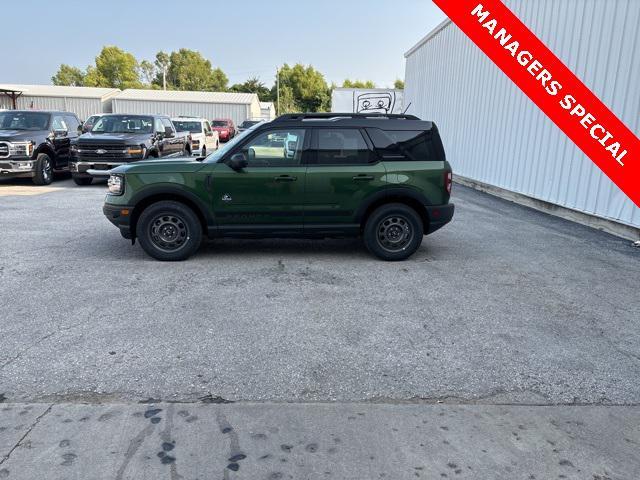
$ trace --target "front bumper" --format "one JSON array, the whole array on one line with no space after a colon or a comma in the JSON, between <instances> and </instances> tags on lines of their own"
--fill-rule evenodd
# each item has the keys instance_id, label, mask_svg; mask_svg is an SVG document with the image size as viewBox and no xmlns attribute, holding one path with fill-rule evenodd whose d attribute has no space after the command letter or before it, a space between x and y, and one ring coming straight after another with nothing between
<instances>
[{"instance_id":1,"label":"front bumper","mask_svg":"<svg viewBox=\"0 0 640 480\"><path fill-rule=\"evenodd\" d=\"M35 161L27 157L11 157L0 159L0 176L7 177L14 177L29 178L35 176Z\"/></svg>"},{"instance_id":2,"label":"front bumper","mask_svg":"<svg viewBox=\"0 0 640 480\"><path fill-rule=\"evenodd\" d=\"M70 171L74 177L85 178L94 178L88 170L108 171L121 165L130 163L131 162L113 161L70 161ZM136 159L132 159L131 161L136 161Z\"/></svg>"},{"instance_id":3,"label":"front bumper","mask_svg":"<svg viewBox=\"0 0 640 480\"><path fill-rule=\"evenodd\" d=\"M455 207L453 203L435 206L425 206L427 213L429 222L425 234L430 234L441 228L452 220L454 213Z\"/></svg>"},{"instance_id":4,"label":"front bumper","mask_svg":"<svg viewBox=\"0 0 640 480\"><path fill-rule=\"evenodd\" d=\"M133 211L133 207L109 204L105 203L103 206L103 213L111 223L118 227L122 236L127 239L131 239L133 235L131 231L131 215Z\"/></svg>"}]
</instances>

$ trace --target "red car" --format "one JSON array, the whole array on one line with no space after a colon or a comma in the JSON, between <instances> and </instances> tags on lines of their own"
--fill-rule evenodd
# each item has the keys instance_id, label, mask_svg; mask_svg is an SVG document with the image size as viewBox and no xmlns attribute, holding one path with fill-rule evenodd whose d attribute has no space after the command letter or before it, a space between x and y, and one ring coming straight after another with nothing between
<instances>
[{"instance_id":1,"label":"red car","mask_svg":"<svg viewBox=\"0 0 640 480\"><path fill-rule=\"evenodd\" d=\"M232 119L213 119L210 124L213 130L218 131L220 141L225 142L233 138L236 134L236 128Z\"/></svg>"}]
</instances>

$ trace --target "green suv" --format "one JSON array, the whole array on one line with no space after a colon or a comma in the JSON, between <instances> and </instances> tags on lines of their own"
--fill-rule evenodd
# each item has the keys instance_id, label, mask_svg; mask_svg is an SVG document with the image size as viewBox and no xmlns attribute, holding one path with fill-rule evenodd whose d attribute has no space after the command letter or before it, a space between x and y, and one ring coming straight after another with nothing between
<instances>
[{"instance_id":1,"label":"green suv","mask_svg":"<svg viewBox=\"0 0 640 480\"><path fill-rule=\"evenodd\" d=\"M159 260L184 260L197 251L205 233L209 238L224 237L258 238L277 237L298 237L315 238L361 236L370 252L383 260L403 260L413 254L421 244L423 236L433 232L452 220L454 205L449 203L452 181L452 172L435 124L410 115L352 114L290 114L252 127L204 159L159 160L143 161L117 167L111 171L103 212L126 239L139 240L145 252Z\"/></svg>"}]
</instances>

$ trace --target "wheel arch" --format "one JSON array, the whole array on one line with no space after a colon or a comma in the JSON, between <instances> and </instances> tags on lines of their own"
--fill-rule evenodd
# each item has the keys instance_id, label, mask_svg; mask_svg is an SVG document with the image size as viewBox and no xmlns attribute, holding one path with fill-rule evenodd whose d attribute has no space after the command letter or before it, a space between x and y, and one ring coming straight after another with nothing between
<instances>
[{"instance_id":1,"label":"wheel arch","mask_svg":"<svg viewBox=\"0 0 640 480\"><path fill-rule=\"evenodd\" d=\"M202 227L203 233L207 234L214 221L201 200L194 195L180 190L163 189L149 191L134 198L132 202L134 206L130 220L130 230L134 238L138 220L143 211L149 206L160 201L175 201L183 204L187 206L195 213L199 220Z\"/></svg>"},{"instance_id":2,"label":"wheel arch","mask_svg":"<svg viewBox=\"0 0 640 480\"><path fill-rule=\"evenodd\" d=\"M426 197L420 193L406 188L391 188L373 195L361 206L357 212L356 217L361 229L364 229L366 222L375 209L383 205L391 203L399 203L407 205L418 213L423 223L424 234L428 233L429 217L426 207L430 203Z\"/></svg>"},{"instance_id":3,"label":"wheel arch","mask_svg":"<svg viewBox=\"0 0 640 480\"><path fill-rule=\"evenodd\" d=\"M40 144L34 151L33 156L33 160L37 159L38 155L43 154L45 154L49 156L52 162L56 162L56 154L53 148L50 146L46 144Z\"/></svg>"}]
</instances>

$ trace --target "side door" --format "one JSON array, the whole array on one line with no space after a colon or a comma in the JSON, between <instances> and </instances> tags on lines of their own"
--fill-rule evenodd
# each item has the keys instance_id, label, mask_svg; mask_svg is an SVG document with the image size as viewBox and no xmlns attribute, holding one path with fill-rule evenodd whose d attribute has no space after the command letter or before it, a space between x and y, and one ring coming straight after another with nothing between
<instances>
[{"instance_id":1,"label":"side door","mask_svg":"<svg viewBox=\"0 0 640 480\"><path fill-rule=\"evenodd\" d=\"M52 141L56 154L53 160L55 169L59 169L67 166L70 156L70 140L69 136L70 132L67 124L63 115L59 114L54 114L52 119L51 128L53 137Z\"/></svg>"},{"instance_id":2,"label":"side door","mask_svg":"<svg viewBox=\"0 0 640 480\"><path fill-rule=\"evenodd\" d=\"M359 209L367 198L387 187L386 171L364 131L358 128L319 128L313 128L312 141L312 150L314 154L310 156L305 183L305 234L352 233L359 228L356 217Z\"/></svg>"},{"instance_id":3,"label":"side door","mask_svg":"<svg viewBox=\"0 0 640 480\"><path fill-rule=\"evenodd\" d=\"M301 234L303 229L304 193L306 167L304 162L308 149L309 137L305 128L274 128L257 132L228 154L226 158L238 153L245 155L248 163L247 167L239 171L233 169L223 162L216 164L211 184L213 200L213 208L220 234L288 235Z\"/></svg>"},{"instance_id":4,"label":"side door","mask_svg":"<svg viewBox=\"0 0 640 480\"><path fill-rule=\"evenodd\" d=\"M72 114L68 114L63 116L68 130L67 137L69 141L69 145L73 144L77 139L80 134L81 123L76 116ZM67 167L70 159L70 150L65 157L58 159L65 165L63 166Z\"/></svg>"},{"instance_id":5,"label":"side door","mask_svg":"<svg viewBox=\"0 0 640 480\"><path fill-rule=\"evenodd\" d=\"M212 129L208 121L203 121L203 127L205 138L205 142L206 148L208 153L213 152L216 148L215 143L215 137Z\"/></svg>"},{"instance_id":6,"label":"side door","mask_svg":"<svg viewBox=\"0 0 640 480\"><path fill-rule=\"evenodd\" d=\"M165 139L164 128L165 128L163 123L159 117L155 117L154 120L154 126L153 126L155 142L155 146L158 153L158 157L164 157L170 154L170 149L166 149L167 143L167 139Z\"/></svg>"},{"instance_id":7,"label":"side door","mask_svg":"<svg viewBox=\"0 0 640 480\"><path fill-rule=\"evenodd\" d=\"M172 123L169 118L162 117L161 120L164 128L170 128L173 132L173 136L169 138L164 138L166 155L177 155L181 154L184 149L184 143L185 139L183 136L188 134L188 132L179 135L184 135L179 137Z\"/></svg>"}]
</instances>

